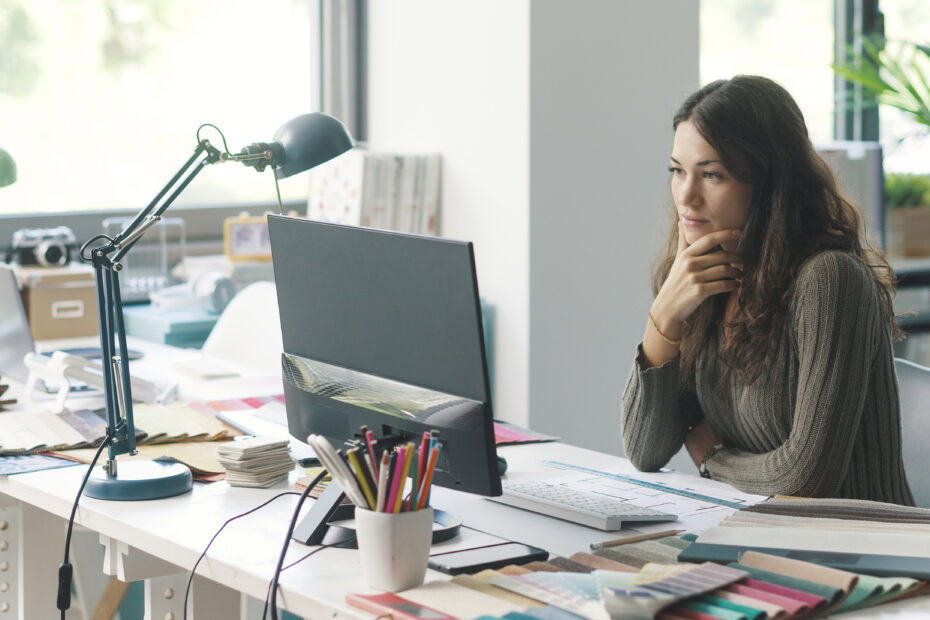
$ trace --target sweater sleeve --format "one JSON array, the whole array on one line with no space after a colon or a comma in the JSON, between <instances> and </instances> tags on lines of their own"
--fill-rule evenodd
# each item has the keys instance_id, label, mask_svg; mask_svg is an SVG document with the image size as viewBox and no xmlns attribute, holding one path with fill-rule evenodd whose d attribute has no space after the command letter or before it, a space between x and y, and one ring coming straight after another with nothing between
<instances>
[{"instance_id":1,"label":"sweater sleeve","mask_svg":"<svg viewBox=\"0 0 930 620\"><path fill-rule=\"evenodd\" d=\"M657 367L646 367L643 361L643 352L640 344L623 396L621 425L624 449L627 457L639 471L655 471L667 464L682 446L689 427L701 417L700 409L693 391L681 391L679 360L678 356Z\"/></svg>"},{"instance_id":2,"label":"sweater sleeve","mask_svg":"<svg viewBox=\"0 0 930 620\"><path fill-rule=\"evenodd\" d=\"M798 356L798 381L792 427L786 442L770 452L758 454L735 447L725 447L706 461L713 478L728 482L745 491L763 494L775 493L813 497L835 495L846 476L869 385L869 373L882 336L887 336L887 317L876 286L866 266L853 255L831 251L816 255L803 266L797 280L788 319L792 323Z\"/></svg>"}]
</instances>

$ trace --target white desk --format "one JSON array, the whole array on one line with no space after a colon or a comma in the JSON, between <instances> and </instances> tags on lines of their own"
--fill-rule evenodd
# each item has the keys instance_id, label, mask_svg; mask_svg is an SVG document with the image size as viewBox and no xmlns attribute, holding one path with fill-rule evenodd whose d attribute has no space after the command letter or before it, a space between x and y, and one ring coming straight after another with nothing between
<instances>
[{"instance_id":1,"label":"white desk","mask_svg":"<svg viewBox=\"0 0 930 620\"><path fill-rule=\"evenodd\" d=\"M236 488L223 483L195 484L193 492L178 497L144 502L114 502L82 497L75 522L99 534L106 548L103 572L129 580L147 579L147 607L152 618L180 618L186 575L212 536L225 520L254 507L289 487L283 482L273 489ZM6 571L0 570L0 619L3 597L19 592L9 611L16 610L19 618L55 618L56 569L62 558L65 523L85 467L72 467L0 478L0 520L9 524L5 531L0 521L0 540L15 532L16 559L8 563ZM193 589L193 617L197 620L238 618L243 607L241 593L263 601L297 497L288 496L226 527L199 566ZM491 502L480 497L437 488L433 494L433 504L462 516L466 525L540 547L564 557L585 549L590 542L615 538L617 533L602 532ZM356 551L326 548L282 574L279 606L305 618L372 617L344 603L347 592L369 592L363 581ZM600 466L619 458L563 444L552 443L504 447L501 452L509 461L508 480L545 470L538 461L553 458L584 465ZM930 596L842 617L904 617L911 612L930 614ZM489 539L487 535L464 527L460 538L442 544L444 549L473 546ZM292 541L285 564L300 558L312 549ZM159 353L145 343L134 342L130 345L148 352L152 364ZM426 581L448 578L430 569ZM3 574L9 574L10 591L2 592ZM256 618L254 601L242 617Z\"/></svg>"}]
</instances>

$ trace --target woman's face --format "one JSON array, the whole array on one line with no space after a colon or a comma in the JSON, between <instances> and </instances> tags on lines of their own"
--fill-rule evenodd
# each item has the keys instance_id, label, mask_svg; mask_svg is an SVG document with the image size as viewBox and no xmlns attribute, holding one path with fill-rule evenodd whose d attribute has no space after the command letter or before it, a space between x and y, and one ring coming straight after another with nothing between
<instances>
[{"instance_id":1,"label":"woman's face","mask_svg":"<svg viewBox=\"0 0 930 620\"><path fill-rule=\"evenodd\" d=\"M691 121L682 121L675 131L673 149L670 158L671 190L677 212L684 229L685 239L690 246L707 233L727 229L742 229L747 221L752 193L752 186L735 179L724 167L717 152L704 138ZM734 250L737 244L733 242L725 249Z\"/></svg>"}]
</instances>

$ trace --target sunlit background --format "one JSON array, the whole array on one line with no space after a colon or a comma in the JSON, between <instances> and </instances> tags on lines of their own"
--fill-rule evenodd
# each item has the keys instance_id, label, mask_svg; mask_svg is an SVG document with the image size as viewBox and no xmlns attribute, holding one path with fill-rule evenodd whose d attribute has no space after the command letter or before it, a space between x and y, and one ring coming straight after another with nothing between
<instances>
[{"instance_id":1,"label":"sunlit background","mask_svg":"<svg viewBox=\"0 0 930 620\"><path fill-rule=\"evenodd\" d=\"M702 84L741 73L762 75L778 81L794 96L805 117L812 141L818 145L834 140L834 101L832 64L834 60L834 2L826 0L701 0L700 27L700 78ZM885 155L884 166L886 172L911 172L926 173L930 168L930 139L920 136L921 128L902 112L887 106L880 106L880 137ZM888 39L901 39L926 44L930 43L930 3L925 0L882 0L880 8L885 18L885 34Z\"/></svg>"},{"instance_id":2,"label":"sunlit background","mask_svg":"<svg viewBox=\"0 0 930 620\"><path fill-rule=\"evenodd\" d=\"M305 0L83 0L0 0L0 144L17 162L18 181L0 194L0 213L143 207L195 150L195 131L201 123L212 122L225 132L231 152L254 141L268 141L282 122L309 110L311 75L308 4ZM271 173L258 174L227 163L204 170L177 201L179 205L270 203L276 201ZM304 199L308 193L306 174L280 184L284 199ZM219 135L205 131L203 135L220 147Z\"/></svg>"}]
</instances>

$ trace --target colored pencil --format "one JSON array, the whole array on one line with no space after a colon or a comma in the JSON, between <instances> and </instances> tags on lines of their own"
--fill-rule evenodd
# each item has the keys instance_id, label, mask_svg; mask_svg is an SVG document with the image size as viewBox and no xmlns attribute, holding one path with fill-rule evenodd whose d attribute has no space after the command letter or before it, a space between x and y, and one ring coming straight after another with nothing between
<instances>
[{"instance_id":1,"label":"colored pencil","mask_svg":"<svg viewBox=\"0 0 930 620\"><path fill-rule=\"evenodd\" d=\"M424 478L420 485L419 495L417 505L417 511L426 507L432 478L439 452L438 446L434 446L430 451L429 457Z\"/></svg>"},{"instance_id":2,"label":"colored pencil","mask_svg":"<svg viewBox=\"0 0 930 620\"><path fill-rule=\"evenodd\" d=\"M611 547L640 542L673 536L677 536L686 530L676 529L678 530L668 530L647 534L637 535L620 539L614 539L606 541L593 543L590 544L590 549L595 550L603 548Z\"/></svg>"},{"instance_id":3,"label":"colored pencil","mask_svg":"<svg viewBox=\"0 0 930 620\"><path fill-rule=\"evenodd\" d=\"M417 498L418 485L421 478L418 465L419 459L419 453L417 456L417 462L411 464L411 473L412 481L411 490L406 501L405 510L410 511L416 510L415 509Z\"/></svg>"},{"instance_id":4,"label":"colored pencil","mask_svg":"<svg viewBox=\"0 0 930 620\"><path fill-rule=\"evenodd\" d=\"M335 450L335 459L337 466L341 468L343 478L346 483L360 501L360 503L352 502L359 506L365 508L367 501L361 487L352 471L347 458L343 451L341 450ZM350 493L350 500L352 496Z\"/></svg>"},{"instance_id":5,"label":"colored pencil","mask_svg":"<svg viewBox=\"0 0 930 620\"><path fill-rule=\"evenodd\" d=\"M395 501L393 512L400 512L403 500L404 491L413 455L415 450L415 446L412 442L408 442L404 447L404 457L403 466L401 470L400 488Z\"/></svg>"},{"instance_id":6,"label":"colored pencil","mask_svg":"<svg viewBox=\"0 0 930 620\"><path fill-rule=\"evenodd\" d=\"M400 447L395 452L396 457L393 459L391 473L390 489L387 503L385 509L386 512L394 512L394 508L398 492L398 487L404 483L401 479L400 472L402 468L405 457L406 447Z\"/></svg>"},{"instance_id":7,"label":"colored pencil","mask_svg":"<svg viewBox=\"0 0 930 620\"><path fill-rule=\"evenodd\" d=\"M380 466L378 484L378 492L376 504L376 511L383 512L387 501L390 455L387 451L383 451Z\"/></svg>"},{"instance_id":8,"label":"colored pencil","mask_svg":"<svg viewBox=\"0 0 930 620\"><path fill-rule=\"evenodd\" d=\"M439 431L435 429L430 431L430 451L433 447L437 447L438 450L440 446L438 439L439 437ZM431 490L431 487L427 487L427 495L426 499L425 506L429 506L429 494ZM437 461L438 459L438 452L437 454Z\"/></svg>"},{"instance_id":9,"label":"colored pencil","mask_svg":"<svg viewBox=\"0 0 930 620\"><path fill-rule=\"evenodd\" d=\"M376 494L377 484L377 465L373 465L371 462L368 454L364 448L360 446L358 453L358 458L364 474L373 494Z\"/></svg>"},{"instance_id":10,"label":"colored pencil","mask_svg":"<svg viewBox=\"0 0 930 620\"><path fill-rule=\"evenodd\" d=\"M424 430L421 442L418 457L418 479L421 481L425 472L426 463L428 459L430 443L430 433Z\"/></svg>"},{"instance_id":11,"label":"colored pencil","mask_svg":"<svg viewBox=\"0 0 930 620\"><path fill-rule=\"evenodd\" d=\"M379 478L379 474L377 466L378 461L375 450L375 441L373 431L365 429L364 434L364 438L370 459L375 480L377 482Z\"/></svg>"},{"instance_id":12,"label":"colored pencil","mask_svg":"<svg viewBox=\"0 0 930 620\"><path fill-rule=\"evenodd\" d=\"M359 456L360 452L359 448L352 448L347 452L347 456L352 468L355 472L358 482L366 498L369 509L374 510L376 506L376 501L372 487L369 483L364 467L360 462Z\"/></svg>"}]
</instances>

